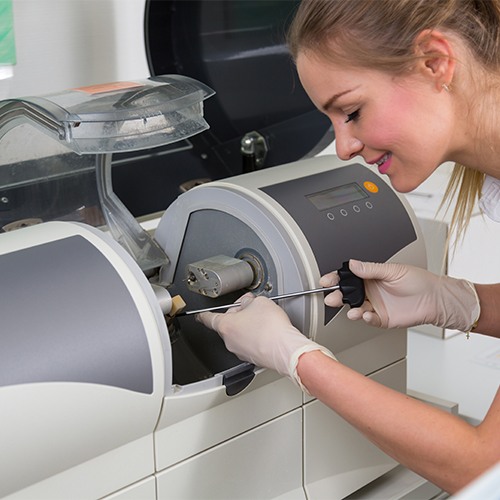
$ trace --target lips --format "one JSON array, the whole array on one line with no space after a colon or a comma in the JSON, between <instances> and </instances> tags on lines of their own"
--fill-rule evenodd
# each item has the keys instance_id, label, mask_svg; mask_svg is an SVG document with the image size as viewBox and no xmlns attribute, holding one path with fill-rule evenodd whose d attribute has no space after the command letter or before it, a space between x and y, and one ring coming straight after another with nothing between
<instances>
[{"instance_id":1,"label":"lips","mask_svg":"<svg viewBox=\"0 0 500 500\"><path fill-rule=\"evenodd\" d=\"M392 159L392 154L388 152L383 155L380 159L374 162L374 163L378 168L380 174L386 174L390 166Z\"/></svg>"}]
</instances>

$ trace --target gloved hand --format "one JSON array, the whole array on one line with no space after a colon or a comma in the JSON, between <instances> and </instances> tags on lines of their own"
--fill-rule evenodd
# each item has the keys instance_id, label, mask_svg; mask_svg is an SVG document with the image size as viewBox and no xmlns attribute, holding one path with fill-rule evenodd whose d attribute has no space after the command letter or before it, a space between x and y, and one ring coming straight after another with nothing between
<instances>
[{"instance_id":1,"label":"gloved hand","mask_svg":"<svg viewBox=\"0 0 500 500\"><path fill-rule=\"evenodd\" d=\"M465 280L436 275L423 269L408 265L387 263L383 264L351 260L349 264L350 270L364 280L367 299L361 307L350 309L347 314L348 318L354 320L362 319L372 326L388 328L408 327L426 324L469 332L479 317L480 311L479 300L473 284ZM325 297L325 304L332 307L342 307L341 292L335 291ZM321 277L320 285L324 287L334 285L339 281L336 271Z\"/></svg>"},{"instance_id":2,"label":"gloved hand","mask_svg":"<svg viewBox=\"0 0 500 500\"><path fill-rule=\"evenodd\" d=\"M242 306L231 308L225 313L212 313L208 312L197 314L196 319L208 327L218 332L228 349L241 359L262 367L273 369L282 375L290 377L301 389L305 390L297 373L297 364L301 355L309 351L319 350L335 360L333 355L329 350L309 339L293 326L284 310L267 297L256 297L251 294L246 294L238 300Z\"/></svg>"}]
</instances>

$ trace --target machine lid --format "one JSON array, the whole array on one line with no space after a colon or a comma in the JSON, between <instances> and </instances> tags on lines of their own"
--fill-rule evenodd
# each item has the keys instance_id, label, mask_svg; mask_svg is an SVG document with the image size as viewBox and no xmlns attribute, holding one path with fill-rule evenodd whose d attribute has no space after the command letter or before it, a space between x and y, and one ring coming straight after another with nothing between
<instances>
[{"instance_id":1,"label":"machine lid","mask_svg":"<svg viewBox=\"0 0 500 500\"><path fill-rule=\"evenodd\" d=\"M267 153L262 165L266 167L294 161L315 154L333 139L329 120L315 108L302 87L285 41L287 27L299 2L295 0L240 0L236 1L214 0L146 0L145 21L145 34L148 62L152 74L178 73L189 76L205 83L216 91L216 95L206 103L205 117L210 125L210 130L191 140L204 161L223 162L226 168L225 176L242 172L241 143L246 134L257 132L266 141Z\"/></svg>"},{"instance_id":2,"label":"machine lid","mask_svg":"<svg viewBox=\"0 0 500 500\"><path fill-rule=\"evenodd\" d=\"M109 83L67 90L46 95L7 100L0 103L0 138L19 124L29 123L76 153L105 153L119 151L133 151L172 143L206 130L208 126L203 117L203 101L215 92L202 83L181 75L162 75L141 80ZM23 142L19 148L24 152Z\"/></svg>"}]
</instances>

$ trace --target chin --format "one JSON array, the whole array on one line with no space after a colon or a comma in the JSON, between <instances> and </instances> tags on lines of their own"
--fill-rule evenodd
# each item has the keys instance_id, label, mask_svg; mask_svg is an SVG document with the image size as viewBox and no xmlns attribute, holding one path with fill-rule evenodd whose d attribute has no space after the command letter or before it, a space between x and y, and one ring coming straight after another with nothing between
<instances>
[{"instance_id":1,"label":"chin","mask_svg":"<svg viewBox=\"0 0 500 500\"><path fill-rule=\"evenodd\" d=\"M392 187L399 193L407 193L412 191L418 187L424 181L420 181L420 182L399 176L394 176L388 175Z\"/></svg>"}]
</instances>

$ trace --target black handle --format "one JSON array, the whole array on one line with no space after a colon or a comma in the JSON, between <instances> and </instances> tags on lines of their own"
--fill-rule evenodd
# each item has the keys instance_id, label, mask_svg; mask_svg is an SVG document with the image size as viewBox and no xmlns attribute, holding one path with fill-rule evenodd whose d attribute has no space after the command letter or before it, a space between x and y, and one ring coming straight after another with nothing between
<instances>
[{"instance_id":1,"label":"black handle","mask_svg":"<svg viewBox=\"0 0 500 500\"><path fill-rule=\"evenodd\" d=\"M348 304L352 307L360 307L363 303L365 299L365 293L364 280L353 274L349 267L349 262L344 262L338 271L339 279L339 288L343 295L342 302Z\"/></svg>"}]
</instances>

